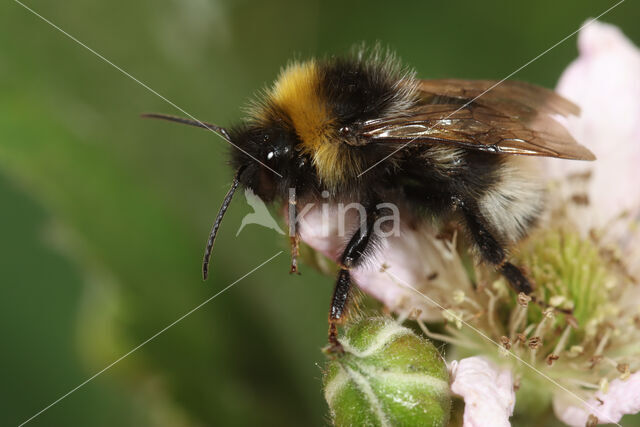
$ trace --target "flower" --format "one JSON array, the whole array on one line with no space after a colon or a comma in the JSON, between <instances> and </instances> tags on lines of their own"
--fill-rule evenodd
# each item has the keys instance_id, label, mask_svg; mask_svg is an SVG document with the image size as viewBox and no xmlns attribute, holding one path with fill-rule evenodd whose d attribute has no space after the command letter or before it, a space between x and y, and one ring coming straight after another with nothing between
<instances>
[{"instance_id":1,"label":"flower","mask_svg":"<svg viewBox=\"0 0 640 427\"><path fill-rule=\"evenodd\" d=\"M519 248L518 262L525 266L536 283L544 285L540 297L552 307L574 311L571 317L552 309L543 309L525 301L512 304L508 318L499 321L505 302L500 278L483 289L491 294L486 321L474 318L472 307L457 309L459 316L502 345L502 357L490 349L478 350L487 340L457 326L447 328L457 352L463 355L471 352L487 354L503 366L510 366L519 389L516 411L531 412L550 401L557 417L565 423L576 426L601 422L619 422L623 415L640 412L640 331L640 314L638 282L640 275L640 249L637 230L640 207L640 194L635 187L640 175L640 51L629 42L618 29L609 25L595 22L584 28L579 37L580 57L570 65L560 80L558 91L580 105L583 115L564 121L570 132L599 157L594 163L569 162L553 159L546 160L550 177L557 179L559 186L555 188L551 221ZM478 295L466 295L482 306L485 299ZM579 195L584 195L589 204L572 202ZM443 303L456 308L456 299L452 296Z\"/></svg>"},{"instance_id":2,"label":"flower","mask_svg":"<svg viewBox=\"0 0 640 427\"><path fill-rule=\"evenodd\" d=\"M557 90L582 108L580 117L559 118L579 142L597 154L596 162L574 162L549 158L542 161L550 179L549 219L513 252L515 260L537 285L535 301L523 294L514 297L505 280L485 265L474 265L457 244L456 234L440 236L429 225L417 228L402 221L399 236L385 237L374 261L352 270L352 277L359 287L380 300L401 319L415 318L427 337L451 344L446 354L452 362L452 391L465 398L464 425L507 425L511 414L533 414L553 410L557 418L572 426L619 421L623 415L640 412L640 241L640 192L636 188L640 173L640 51L614 26L592 21L579 34L579 56L562 75ZM335 261L348 242L334 233L341 216L330 206L327 234L319 230L321 209L311 210L299 232L303 240ZM347 230L357 229L357 216L353 211L347 218Z\"/></svg>"},{"instance_id":3,"label":"flower","mask_svg":"<svg viewBox=\"0 0 640 427\"><path fill-rule=\"evenodd\" d=\"M604 416L603 420L610 420L617 423L625 414L634 414L640 412L640 372L637 372L625 380L617 379L608 385L608 389L606 392L598 391L593 398L588 401L589 406L597 407L600 413ZM590 419L595 421L593 416L586 411L582 405L577 405L569 399L564 399L559 396L553 403L555 412L562 421L571 426L582 426L587 425Z\"/></svg>"},{"instance_id":4,"label":"flower","mask_svg":"<svg viewBox=\"0 0 640 427\"><path fill-rule=\"evenodd\" d=\"M577 140L588 146L599 159L591 165L573 163L564 167L556 160L548 160L548 170L552 176L566 180L567 176L588 176L586 191L590 202L588 208L590 215L578 224L583 231L604 230L596 238L606 241L607 228L613 228L614 232L609 232L608 249L620 252L614 257L631 261L625 273L631 278L640 277L640 250L637 233L631 232L640 218L640 193L637 189L637 183L640 179L640 78L640 51L614 26L594 21L580 32L578 43L580 56L563 73L557 87L558 92L577 103L582 109L582 116L567 119L566 125ZM586 402L580 402L557 393L554 400L554 410L559 419L570 425L583 425L597 421L618 422L624 414L640 413L640 373L630 374L637 369L640 350L636 343L640 337L632 332L640 326L640 307L636 304L640 297L637 284L621 292L616 302L600 309L610 311L609 315L600 312L599 319L615 319L613 331L621 341L629 341L616 349L615 344L601 354L604 359L609 352L619 357L624 355L634 361L630 364L607 359L622 375L609 383L605 378L599 382L599 390ZM628 213L628 221L616 221L624 212ZM599 415L593 414L592 408L597 408ZM609 281L604 287L616 285Z\"/></svg>"},{"instance_id":5,"label":"flower","mask_svg":"<svg viewBox=\"0 0 640 427\"><path fill-rule=\"evenodd\" d=\"M551 177L565 180L569 176L578 176L587 172L590 176L586 191L591 204L582 223L584 229L594 225L602 226L625 210L632 212L637 216L640 211L640 191L636 188L640 178L640 91L640 51L615 26L594 21L581 31L578 38L579 56L563 73L556 88L557 92L571 100L581 107L580 117L559 118L565 123L571 134L597 156L597 162L568 162L556 159L547 159L547 169Z\"/></svg>"},{"instance_id":6,"label":"flower","mask_svg":"<svg viewBox=\"0 0 640 427\"><path fill-rule=\"evenodd\" d=\"M451 371L452 381L451 388L452 392L464 398L465 406L463 422L465 426L471 427L492 426L498 427L510 425L509 418L512 414L516 400L512 375L508 369L500 369L490 361L481 357L469 357L458 362L454 360L451 364Z\"/></svg>"}]
</instances>

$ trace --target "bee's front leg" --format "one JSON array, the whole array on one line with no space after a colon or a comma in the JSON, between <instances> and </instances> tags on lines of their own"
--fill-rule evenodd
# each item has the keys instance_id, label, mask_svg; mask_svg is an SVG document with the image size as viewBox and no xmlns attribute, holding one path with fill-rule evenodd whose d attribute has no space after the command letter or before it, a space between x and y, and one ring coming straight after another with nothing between
<instances>
[{"instance_id":1,"label":"bee's front leg","mask_svg":"<svg viewBox=\"0 0 640 427\"><path fill-rule=\"evenodd\" d=\"M361 219L361 226L352 237L344 250L340 260L340 267L331 303L329 314L329 334L328 339L331 346L329 352L343 352L343 348L338 341L338 334L337 325L344 323L347 312L349 296L352 285L349 270L358 264L366 250L371 240L374 230L374 224L379 215L378 209L367 209L365 221Z\"/></svg>"},{"instance_id":2,"label":"bee's front leg","mask_svg":"<svg viewBox=\"0 0 640 427\"><path fill-rule=\"evenodd\" d=\"M296 192L295 188L291 188L290 191L288 203L289 225L289 233L291 249L291 257L290 274L299 274L297 260L299 253L299 237L297 223L296 224L298 214L297 205Z\"/></svg>"}]
</instances>

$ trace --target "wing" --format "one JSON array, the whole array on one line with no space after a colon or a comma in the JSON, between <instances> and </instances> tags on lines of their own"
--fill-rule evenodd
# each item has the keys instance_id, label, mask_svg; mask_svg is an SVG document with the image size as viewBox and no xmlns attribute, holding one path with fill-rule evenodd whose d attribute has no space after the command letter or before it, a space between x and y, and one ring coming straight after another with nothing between
<instances>
[{"instance_id":1,"label":"wing","mask_svg":"<svg viewBox=\"0 0 640 427\"><path fill-rule=\"evenodd\" d=\"M521 82L509 81L504 82L445 79L441 80L420 80L419 87L422 101L407 116L393 119L379 119L366 121L360 130L363 137L371 142L385 142L402 144L437 143L453 144L476 150L498 153L542 156L581 160L595 160L595 156L585 147L577 143L565 128L552 115L566 116L579 114L579 107L552 91L538 86Z\"/></svg>"}]
</instances>

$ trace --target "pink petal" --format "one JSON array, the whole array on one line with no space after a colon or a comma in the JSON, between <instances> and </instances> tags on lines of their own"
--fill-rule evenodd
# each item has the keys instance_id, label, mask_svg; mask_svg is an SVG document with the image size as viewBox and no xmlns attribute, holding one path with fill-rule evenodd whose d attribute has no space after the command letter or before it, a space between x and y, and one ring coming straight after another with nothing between
<instances>
[{"instance_id":1,"label":"pink petal","mask_svg":"<svg viewBox=\"0 0 640 427\"><path fill-rule=\"evenodd\" d=\"M314 207L300 217L297 227L301 240L331 259L337 262L348 241L348 237L340 235L340 219L338 215L338 209L337 205L327 204L320 207L319 205ZM357 212L353 210L346 210L343 220L343 228L350 236L354 231L357 226Z\"/></svg>"},{"instance_id":2,"label":"pink petal","mask_svg":"<svg viewBox=\"0 0 640 427\"><path fill-rule=\"evenodd\" d=\"M420 309L422 320L437 321L442 320L440 308L424 296L412 289L411 286L439 304L449 299L444 296L449 295L453 289L459 289L469 293L473 292L471 283L457 253L448 251L446 243L436 238L434 230L427 224L423 224L416 228L401 221L399 225L399 235L392 235L378 239L374 257L363 264L351 270L352 279L360 288L385 304L389 309L402 315L407 315L414 309ZM358 215L356 210L348 210L343 228L345 235L340 236L340 217L337 204L324 207L316 206L304 215L298 226L301 239L312 247L334 260L338 260L342 251L358 225Z\"/></svg>"},{"instance_id":3,"label":"pink petal","mask_svg":"<svg viewBox=\"0 0 640 427\"><path fill-rule=\"evenodd\" d=\"M575 139L593 151L598 159L594 162L585 162L548 159L548 171L552 177L562 178L569 174L589 170L593 173L588 193L591 203L588 215L582 222L588 226L601 226L626 209L636 213L640 211L640 191L637 185L640 179L640 52L617 27L595 21L580 32L578 41L579 57L569 65L561 77L556 90L561 94L579 105L582 110L581 115L563 120Z\"/></svg>"},{"instance_id":4,"label":"pink petal","mask_svg":"<svg viewBox=\"0 0 640 427\"><path fill-rule=\"evenodd\" d=\"M505 369L501 370L485 358L475 356L451 363L451 375L453 379L451 387L452 392L463 397L465 403L464 416L464 427L505 426L510 426L509 418L513 413L516 398L513 386L513 380L511 372Z\"/></svg>"},{"instance_id":5,"label":"pink petal","mask_svg":"<svg viewBox=\"0 0 640 427\"><path fill-rule=\"evenodd\" d=\"M624 415L640 413L640 372L636 372L625 380L617 379L613 380L609 385L608 392L604 393L598 391L595 396L587 401L588 405L580 404L564 395L555 396L553 403L555 413L558 418L565 423L572 426L584 426L588 419L590 413L598 417L600 423L618 423Z\"/></svg>"}]
</instances>

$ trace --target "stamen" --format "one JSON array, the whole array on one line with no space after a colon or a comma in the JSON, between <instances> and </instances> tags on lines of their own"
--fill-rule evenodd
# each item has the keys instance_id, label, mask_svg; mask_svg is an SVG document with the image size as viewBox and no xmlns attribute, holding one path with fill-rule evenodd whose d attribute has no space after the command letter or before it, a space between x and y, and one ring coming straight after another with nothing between
<instances>
[{"instance_id":1,"label":"stamen","mask_svg":"<svg viewBox=\"0 0 640 427\"><path fill-rule=\"evenodd\" d=\"M578 379L573 378L568 380L571 383L586 389L595 390L599 390L599 385L583 381Z\"/></svg>"},{"instance_id":2,"label":"stamen","mask_svg":"<svg viewBox=\"0 0 640 427\"><path fill-rule=\"evenodd\" d=\"M498 329L496 325L495 316L496 314L495 309L497 298L489 289L485 288L484 291L489 297L488 306L488 314L487 319L488 317L489 326L493 332L497 335L497 331Z\"/></svg>"},{"instance_id":3,"label":"stamen","mask_svg":"<svg viewBox=\"0 0 640 427\"><path fill-rule=\"evenodd\" d=\"M542 341L541 337L537 336L534 336L528 340L528 345L532 350L536 350L542 346Z\"/></svg>"},{"instance_id":4,"label":"stamen","mask_svg":"<svg viewBox=\"0 0 640 427\"><path fill-rule=\"evenodd\" d=\"M576 345L574 345L570 348L568 356L569 355L571 357L577 357L583 354L584 353L584 349L582 346Z\"/></svg>"},{"instance_id":5,"label":"stamen","mask_svg":"<svg viewBox=\"0 0 640 427\"><path fill-rule=\"evenodd\" d=\"M471 349L479 349L480 347L476 344L470 341L465 341L451 337L450 335L446 335L433 332L430 331L422 320L418 320L417 322L419 326L425 335L429 338L440 341L445 342L449 344Z\"/></svg>"},{"instance_id":6,"label":"stamen","mask_svg":"<svg viewBox=\"0 0 640 427\"><path fill-rule=\"evenodd\" d=\"M622 380L626 380L631 374L630 369L630 365L627 363L621 363L616 366L617 371L621 373L620 378Z\"/></svg>"},{"instance_id":7,"label":"stamen","mask_svg":"<svg viewBox=\"0 0 640 427\"><path fill-rule=\"evenodd\" d=\"M505 349L510 350L512 346L509 338L505 336L501 336L500 339L501 342Z\"/></svg>"},{"instance_id":8,"label":"stamen","mask_svg":"<svg viewBox=\"0 0 640 427\"><path fill-rule=\"evenodd\" d=\"M571 330L571 326L567 326L563 331L562 335L561 336L553 350L552 353L557 355L561 353L561 351L563 351L570 334Z\"/></svg>"},{"instance_id":9,"label":"stamen","mask_svg":"<svg viewBox=\"0 0 640 427\"><path fill-rule=\"evenodd\" d=\"M546 361L549 366L552 366L554 362L558 360L559 358L559 356L557 354L551 353L547 356Z\"/></svg>"},{"instance_id":10,"label":"stamen","mask_svg":"<svg viewBox=\"0 0 640 427\"><path fill-rule=\"evenodd\" d=\"M520 305L517 305L512 313L512 317L510 331L510 336L513 341L513 339L517 330L520 329L522 323L525 321L527 313L527 308Z\"/></svg>"},{"instance_id":11,"label":"stamen","mask_svg":"<svg viewBox=\"0 0 640 427\"><path fill-rule=\"evenodd\" d=\"M523 293L524 292L520 292L517 297L518 304L519 304L525 308L532 299L532 297Z\"/></svg>"},{"instance_id":12,"label":"stamen","mask_svg":"<svg viewBox=\"0 0 640 427\"><path fill-rule=\"evenodd\" d=\"M599 388L602 393L605 394L608 392L609 388L609 383L606 377L604 378L602 378L599 383Z\"/></svg>"},{"instance_id":13,"label":"stamen","mask_svg":"<svg viewBox=\"0 0 640 427\"><path fill-rule=\"evenodd\" d=\"M531 324L527 326L527 327L523 332L523 333L525 336L525 337L529 335L533 330L536 326L536 324Z\"/></svg>"},{"instance_id":14,"label":"stamen","mask_svg":"<svg viewBox=\"0 0 640 427\"><path fill-rule=\"evenodd\" d=\"M598 344L598 348L597 346L595 353L594 351L594 356L599 356L601 355L609 340L611 333L611 328L607 328L603 337Z\"/></svg>"}]
</instances>

